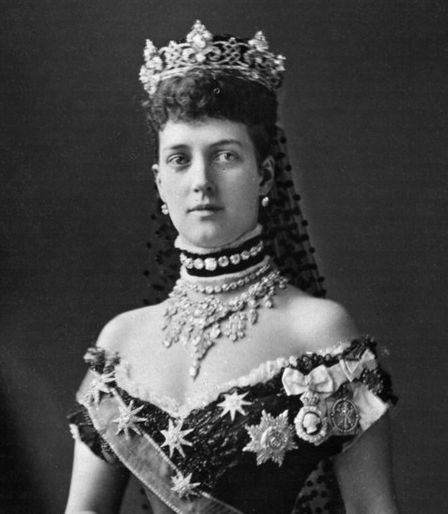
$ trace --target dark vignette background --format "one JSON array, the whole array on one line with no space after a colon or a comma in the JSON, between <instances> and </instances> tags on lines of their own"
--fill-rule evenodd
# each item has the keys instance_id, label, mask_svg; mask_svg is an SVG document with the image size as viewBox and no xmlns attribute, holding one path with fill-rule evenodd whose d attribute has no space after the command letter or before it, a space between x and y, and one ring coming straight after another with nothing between
<instances>
[{"instance_id":1,"label":"dark vignette background","mask_svg":"<svg viewBox=\"0 0 448 514\"><path fill-rule=\"evenodd\" d=\"M262 27L274 48L288 57L283 116L307 215L330 295L346 305L365 332L373 334L390 349L389 363L401 401L394 417L394 434L396 479L403 513L448 512L446 460L448 437L446 378L447 354L445 320L447 224L445 209L447 178L447 9L444 1L264 1L82 0L29 2L2 0L0 20L1 58L1 222L0 512L59 513L63 510L70 472L72 445L64 417L83 373L82 352L95 339L102 325L118 312L139 306L146 295L144 276L150 205L153 200L150 150L139 105L140 89L137 77L145 37L151 37L158 45L185 34L197 17L213 31L249 35Z\"/></svg>"}]
</instances>

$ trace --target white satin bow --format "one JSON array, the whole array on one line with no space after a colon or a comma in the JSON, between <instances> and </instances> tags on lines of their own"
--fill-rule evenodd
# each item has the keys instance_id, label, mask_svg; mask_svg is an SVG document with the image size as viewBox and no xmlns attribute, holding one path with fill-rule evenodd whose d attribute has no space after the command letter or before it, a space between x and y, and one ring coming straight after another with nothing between
<instances>
[{"instance_id":1,"label":"white satin bow","mask_svg":"<svg viewBox=\"0 0 448 514\"><path fill-rule=\"evenodd\" d=\"M320 365L306 375L299 371L291 368L286 368L283 373L282 378L283 387L288 395L299 395L308 390L319 393L325 396L328 396L335 392L346 379L346 377L338 364L329 368L324 365Z\"/></svg>"}]
</instances>

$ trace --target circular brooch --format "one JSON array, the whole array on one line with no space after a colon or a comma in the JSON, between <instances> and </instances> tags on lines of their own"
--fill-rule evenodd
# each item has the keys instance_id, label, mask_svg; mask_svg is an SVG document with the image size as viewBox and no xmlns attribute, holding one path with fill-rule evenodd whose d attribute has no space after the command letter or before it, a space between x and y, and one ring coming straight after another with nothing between
<instances>
[{"instance_id":1,"label":"circular brooch","mask_svg":"<svg viewBox=\"0 0 448 514\"><path fill-rule=\"evenodd\" d=\"M352 433L358 425L360 416L358 409L354 402L345 398L343 398L336 401L331 408L329 416L332 424L335 429L344 434Z\"/></svg>"},{"instance_id":2,"label":"circular brooch","mask_svg":"<svg viewBox=\"0 0 448 514\"><path fill-rule=\"evenodd\" d=\"M323 441L327 434L328 420L317 406L307 405L301 408L294 420L295 427L297 435L304 440L312 443L316 445Z\"/></svg>"},{"instance_id":3,"label":"circular brooch","mask_svg":"<svg viewBox=\"0 0 448 514\"><path fill-rule=\"evenodd\" d=\"M264 447L269 449L274 452L282 451L287 445L288 441L288 434L285 432L280 430L273 427L269 427L261 436L261 445Z\"/></svg>"}]
</instances>

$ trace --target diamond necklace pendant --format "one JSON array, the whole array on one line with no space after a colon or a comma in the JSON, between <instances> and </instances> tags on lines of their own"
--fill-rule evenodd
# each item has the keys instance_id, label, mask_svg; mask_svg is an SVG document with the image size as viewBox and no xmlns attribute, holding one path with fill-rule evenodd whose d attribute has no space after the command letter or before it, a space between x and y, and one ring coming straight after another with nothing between
<instances>
[{"instance_id":1,"label":"diamond necklace pendant","mask_svg":"<svg viewBox=\"0 0 448 514\"><path fill-rule=\"evenodd\" d=\"M257 323L260 307L273 308L273 298L278 288L283 289L287 286L287 280L281 276L279 271L268 268L265 275L249 286L247 290L228 301L221 300L213 293L199 299L191 297L191 291L182 281L178 281L169 296L169 304L164 312L162 328L165 332L163 343L167 348L176 343L181 343L188 348L192 361L189 372L193 379L197 377L201 363L209 350L223 335L232 341L237 342L245 337L248 326Z\"/></svg>"}]
</instances>

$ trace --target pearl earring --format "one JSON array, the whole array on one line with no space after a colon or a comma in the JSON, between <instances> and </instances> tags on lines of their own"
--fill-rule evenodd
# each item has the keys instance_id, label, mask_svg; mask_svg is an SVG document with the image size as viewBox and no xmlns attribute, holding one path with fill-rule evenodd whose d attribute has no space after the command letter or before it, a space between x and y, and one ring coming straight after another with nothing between
<instances>
[{"instance_id":1,"label":"pearl earring","mask_svg":"<svg viewBox=\"0 0 448 514\"><path fill-rule=\"evenodd\" d=\"M270 200L268 196L264 196L261 201L261 203L262 207L266 208L269 204L269 202Z\"/></svg>"},{"instance_id":2,"label":"pearl earring","mask_svg":"<svg viewBox=\"0 0 448 514\"><path fill-rule=\"evenodd\" d=\"M162 203L161 208L161 210L162 214L166 215L170 214L169 213L168 207L166 203Z\"/></svg>"}]
</instances>

